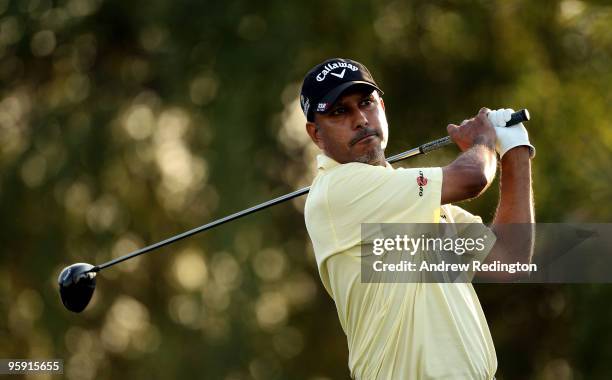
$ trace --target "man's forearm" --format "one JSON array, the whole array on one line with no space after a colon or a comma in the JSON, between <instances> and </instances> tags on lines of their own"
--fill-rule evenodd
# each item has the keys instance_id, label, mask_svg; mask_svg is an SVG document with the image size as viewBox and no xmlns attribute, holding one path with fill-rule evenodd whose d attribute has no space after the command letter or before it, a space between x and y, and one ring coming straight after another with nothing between
<instances>
[{"instance_id":1,"label":"man's forearm","mask_svg":"<svg viewBox=\"0 0 612 380\"><path fill-rule=\"evenodd\" d=\"M531 165L528 147L517 147L507 152L501 160L500 191L500 198L493 224L524 223L534 223L534 211L532 187L531 174Z\"/></svg>"},{"instance_id":2,"label":"man's forearm","mask_svg":"<svg viewBox=\"0 0 612 380\"><path fill-rule=\"evenodd\" d=\"M484 175L486 179L487 184L485 190L493 181L495 177L497 164L497 157L495 153L495 148L494 143L489 141L485 141L482 139L476 139L474 147L471 149L474 151L478 151L480 155L480 161Z\"/></svg>"},{"instance_id":3,"label":"man's forearm","mask_svg":"<svg viewBox=\"0 0 612 380\"><path fill-rule=\"evenodd\" d=\"M497 163L494 149L490 145L476 144L464 152L454 161L449 165L443 168L443 178L441 203L445 204L464 200L476 197L486 190L494 179Z\"/></svg>"},{"instance_id":4,"label":"man's forearm","mask_svg":"<svg viewBox=\"0 0 612 380\"><path fill-rule=\"evenodd\" d=\"M529 148L521 146L508 151L501 160L500 191L500 198L497 210L491 227L496 234L497 240L493 250L485 261L490 262L496 260L504 262L521 262L526 263L530 262L533 250L534 232L534 211L531 174L531 165L529 155Z\"/></svg>"}]
</instances>

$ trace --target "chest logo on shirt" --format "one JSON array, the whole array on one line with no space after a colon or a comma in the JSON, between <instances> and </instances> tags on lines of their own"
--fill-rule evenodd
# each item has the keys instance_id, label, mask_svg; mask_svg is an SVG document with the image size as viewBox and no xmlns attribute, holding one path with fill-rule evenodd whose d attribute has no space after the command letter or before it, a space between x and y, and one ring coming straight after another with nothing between
<instances>
[{"instance_id":1,"label":"chest logo on shirt","mask_svg":"<svg viewBox=\"0 0 612 380\"><path fill-rule=\"evenodd\" d=\"M421 170L419 170L419 175L416 180L419 187L419 196L421 197L423 196L424 186L426 186L428 182L427 178L426 178Z\"/></svg>"}]
</instances>

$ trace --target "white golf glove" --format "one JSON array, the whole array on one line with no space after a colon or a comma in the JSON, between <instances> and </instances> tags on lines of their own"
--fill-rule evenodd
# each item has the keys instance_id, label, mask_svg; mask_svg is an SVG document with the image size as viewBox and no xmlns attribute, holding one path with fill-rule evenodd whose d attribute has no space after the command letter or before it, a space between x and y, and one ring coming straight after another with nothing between
<instances>
[{"instance_id":1,"label":"white golf glove","mask_svg":"<svg viewBox=\"0 0 612 380\"><path fill-rule=\"evenodd\" d=\"M535 147L530 144L527 130L522 123L517 124L510 127L505 127L507 121L509 121L514 110L512 109L500 109L488 112L488 118L496 131L497 137L496 149L500 157L513 148L520 146L528 146L530 149L530 158L534 157L536 152Z\"/></svg>"}]
</instances>

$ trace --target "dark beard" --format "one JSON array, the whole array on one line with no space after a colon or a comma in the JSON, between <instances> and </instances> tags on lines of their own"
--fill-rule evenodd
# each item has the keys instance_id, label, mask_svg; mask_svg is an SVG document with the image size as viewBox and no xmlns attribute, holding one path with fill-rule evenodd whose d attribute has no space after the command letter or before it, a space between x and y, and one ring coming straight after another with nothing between
<instances>
[{"instance_id":1,"label":"dark beard","mask_svg":"<svg viewBox=\"0 0 612 380\"><path fill-rule=\"evenodd\" d=\"M361 156L355 158L355 162L358 162L376 166L378 165L385 166L385 158L383 149L379 146L376 147L368 151Z\"/></svg>"}]
</instances>

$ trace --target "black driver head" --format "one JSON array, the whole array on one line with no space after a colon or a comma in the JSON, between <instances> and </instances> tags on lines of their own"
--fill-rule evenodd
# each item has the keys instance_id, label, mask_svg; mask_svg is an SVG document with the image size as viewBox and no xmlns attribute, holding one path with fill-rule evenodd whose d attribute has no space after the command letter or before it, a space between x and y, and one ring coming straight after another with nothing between
<instances>
[{"instance_id":1,"label":"black driver head","mask_svg":"<svg viewBox=\"0 0 612 380\"><path fill-rule=\"evenodd\" d=\"M85 263L76 263L63 269L58 278L60 297L65 307L72 312L78 313L84 310L91 299L95 289L96 281L96 272L91 271L95 266Z\"/></svg>"}]
</instances>

